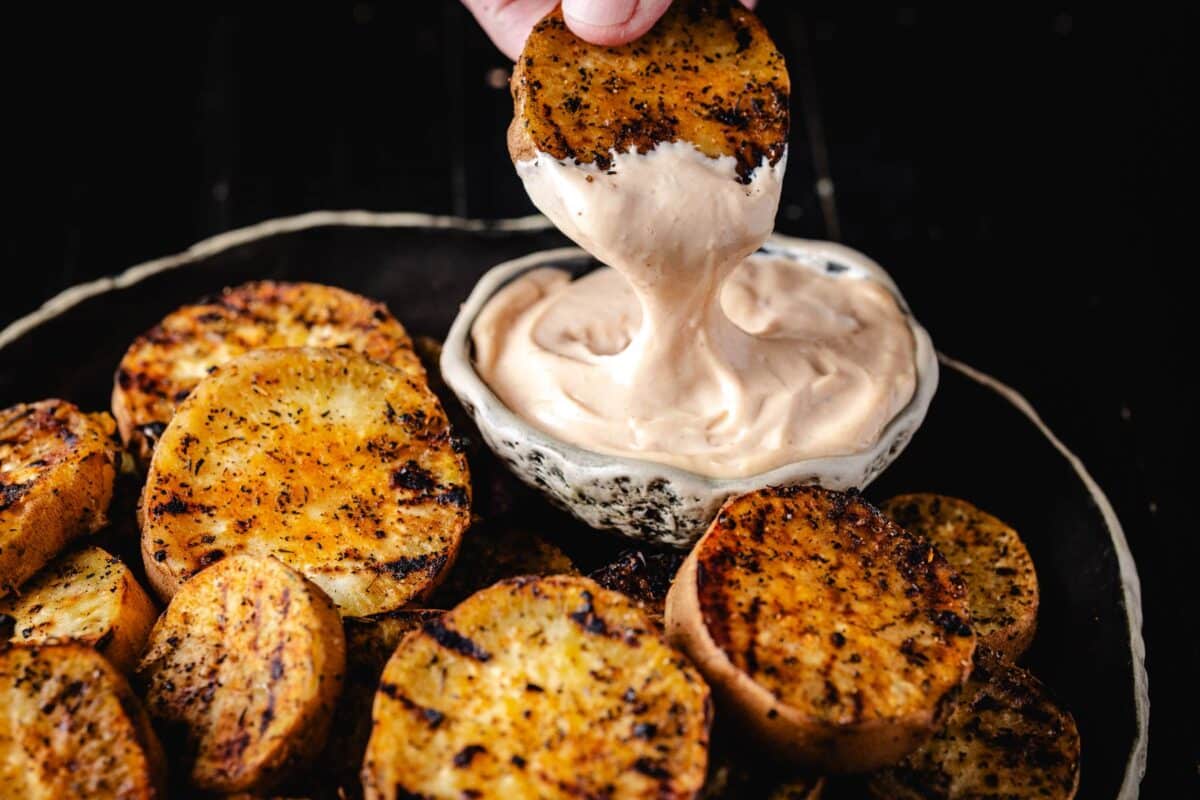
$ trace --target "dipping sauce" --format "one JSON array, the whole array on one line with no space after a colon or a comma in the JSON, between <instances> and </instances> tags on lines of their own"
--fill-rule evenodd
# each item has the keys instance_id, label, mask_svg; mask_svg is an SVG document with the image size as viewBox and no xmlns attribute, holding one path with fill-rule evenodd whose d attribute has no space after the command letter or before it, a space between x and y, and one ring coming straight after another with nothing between
<instances>
[{"instance_id":1,"label":"dipping sauce","mask_svg":"<svg viewBox=\"0 0 1200 800\"><path fill-rule=\"evenodd\" d=\"M739 182L734 158L707 158L687 142L663 143L648 153L614 154L610 169L561 162L545 154L517 166L531 199L562 231L607 266L574 281L566 271L542 268L526 273L495 294L472 327L477 371L506 405L525 420L553 436L592 451L653 461L718 478L745 477L800 460L853 453L870 447L912 396L916 385L915 344L905 316L888 289L854 271L829 273L825 258L754 254L771 233L786 159L760 165L746 182Z\"/></svg>"}]
</instances>

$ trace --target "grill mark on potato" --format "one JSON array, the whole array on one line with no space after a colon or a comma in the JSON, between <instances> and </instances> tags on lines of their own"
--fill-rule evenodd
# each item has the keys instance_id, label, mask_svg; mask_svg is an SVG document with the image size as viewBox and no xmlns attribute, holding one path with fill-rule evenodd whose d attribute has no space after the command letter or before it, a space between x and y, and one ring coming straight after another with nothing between
<instances>
[{"instance_id":1,"label":"grill mark on potato","mask_svg":"<svg viewBox=\"0 0 1200 800\"><path fill-rule=\"evenodd\" d=\"M378 569L397 580L401 580L417 572L425 572L431 574L437 574L447 562L447 555L443 552L429 553L411 557L402 557L379 565Z\"/></svg>"},{"instance_id":2,"label":"grill mark on potato","mask_svg":"<svg viewBox=\"0 0 1200 800\"><path fill-rule=\"evenodd\" d=\"M470 639L445 625L441 619L426 621L422 627L422 632L437 642L440 646L480 662L487 662L492 658L491 654L480 647Z\"/></svg>"},{"instance_id":3,"label":"grill mark on potato","mask_svg":"<svg viewBox=\"0 0 1200 800\"><path fill-rule=\"evenodd\" d=\"M379 687L379 691L398 702L406 709L412 711L422 718L430 729L436 729L445 720L445 714L438 710L417 704L401 692L400 688L396 684L388 682L382 682Z\"/></svg>"}]
</instances>

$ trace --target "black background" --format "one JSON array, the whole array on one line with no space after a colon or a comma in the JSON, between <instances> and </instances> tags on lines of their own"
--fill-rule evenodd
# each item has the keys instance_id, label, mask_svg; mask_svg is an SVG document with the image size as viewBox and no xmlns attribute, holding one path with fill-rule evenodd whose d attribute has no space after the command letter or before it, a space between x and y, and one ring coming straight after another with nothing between
<instances>
[{"instance_id":1,"label":"black background","mask_svg":"<svg viewBox=\"0 0 1200 800\"><path fill-rule=\"evenodd\" d=\"M1195 370L1183 346L1195 324L1189 293L1193 258L1181 246L1196 206L1189 145L1196 140L1194 67L1185 52L1198 15L1008 7L855 9L764 0L761 13L790 62L794 118L789 173L777 227L785 233L840 240L873 256L892 272L939 347L1022 390L1065 443L1079 454L1113 501L1133 547L1144 589L1152 705L1150 762L1143 797L1195 796L1198 781L1196 586L1196 524L1184 517L1185 454L1194 438L1184 413ZM70 285L184 248L199 238L264 219L321 208L427 211L475 217L510 217L533 212L507 159L503 134L512 110L504 81L508 65L456 2L448 1L166 12L47 10L7 21L3 34L5 194L0 326ZM814 187L821 176L833 182L835 209L821 203ZM1010 491L1022 491L1022 465L1012 464Z\"/></svg>"}]
</instances>

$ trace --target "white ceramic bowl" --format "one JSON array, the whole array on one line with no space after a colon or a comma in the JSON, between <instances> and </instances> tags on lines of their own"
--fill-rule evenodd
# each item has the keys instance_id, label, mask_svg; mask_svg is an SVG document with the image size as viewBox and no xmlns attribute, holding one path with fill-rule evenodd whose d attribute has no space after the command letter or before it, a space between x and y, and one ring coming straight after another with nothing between
<instances>
[{"instance_id":1,"label":"white ceramic bowl","mask_svg":"<svg viewBox=\"0 0 1200 800\"><path fill-rule=\"evenodd\" d=\"M686 548L698 539L727 497L771 485L817 484L839 490L865 487L899 455L923 420L938 383L938 363L930 336L911 314L896 285L881 267L857 251L832 243L801 240L774 235L762 249L773 254L788 256L847 280L875 280L894 293L912 330L916 352L917 383L913 398L887 426L873 447L855 454L799 461L754 476L721 480L653 462L592 452L553 437L523 420L502 403L478 375L472 361L470 330L480 310L501 287L528 270L551 265L583 274L597 263L580 248L565 248L539 252L498 265L482 277L460 311L445 342L440 364L444 379L476 423L485 442L522 480L543 492L551 501L595 528L614 530L634 539Z\"/></svg>"}]
</instances>

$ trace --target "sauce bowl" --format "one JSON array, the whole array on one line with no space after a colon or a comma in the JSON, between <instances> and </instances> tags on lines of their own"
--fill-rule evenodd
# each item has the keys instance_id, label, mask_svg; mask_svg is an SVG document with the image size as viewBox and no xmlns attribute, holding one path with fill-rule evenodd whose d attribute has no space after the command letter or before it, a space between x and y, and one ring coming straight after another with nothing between
<instances>
[{"instance_id":1,"label":"sauce bowl","mask_svg":"<svg viewBox=\"0 0 1200 800\"><path fill-rule=\"evenodd\" d=\"M790 259L843 280L873 280L893 293L910 327L915 345L916 387L907 405L888 423L873 446L855 453L792 462L760 474L737 478L715 478L645 460L593 452L561 440L528 423L506 406L477 374L472 359L471 327L483 307L503 286L529 270L553 265L578 277L600 265L584 251L573 247L538 252L495 266L480 279L459 312L445 341L440 364L443 378L478 427L486 444L521 480L542 492L550 501L595 528L615 531L631 539L684 548L697 541L727 498L767 486L814 484L837 490L865 487L900 454L924 419L938 382L938 361L930 336L913 316L895 284L883 269L860 253L840 245L773 235L761 250Z\"/></svg>"}]
</instances>

